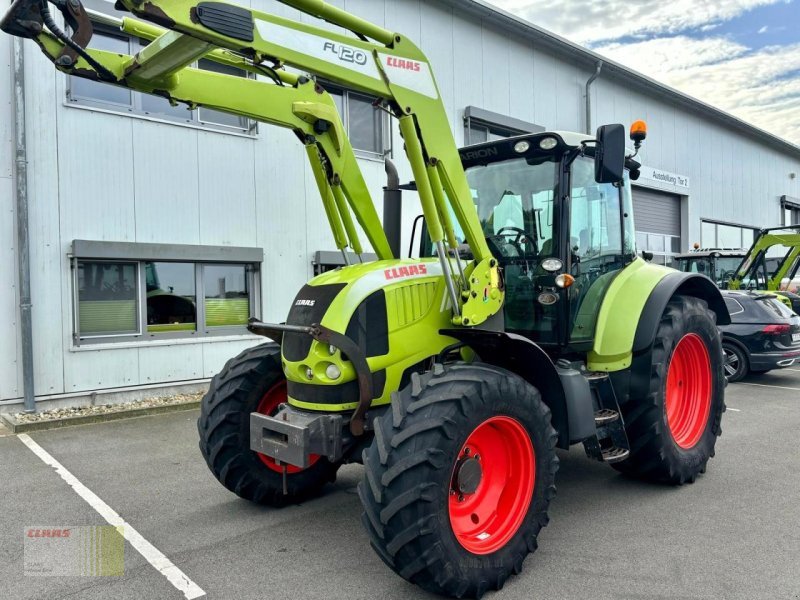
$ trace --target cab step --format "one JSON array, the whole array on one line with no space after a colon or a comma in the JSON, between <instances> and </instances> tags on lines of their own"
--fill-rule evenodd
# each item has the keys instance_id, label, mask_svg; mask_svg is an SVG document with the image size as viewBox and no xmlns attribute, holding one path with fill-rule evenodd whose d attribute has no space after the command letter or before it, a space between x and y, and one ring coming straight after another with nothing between
<instances>
[{"instance_id":1,"label":"cab step","mask_svg":"<svg viewBox=\"0 0 800 600\"><path fill-rule=\"evenodd\" d=\"M603 461L610 464L623 461L627 459L630 454L630 450L624 448L614 447L602 450L602 457Z\"/></svg>"},{"instance_id":2,"label":"cab step","mask_svg":"<svg viewBox=\"0 0 800 600\"><path fill-rule=\"evenodd\" d=\"M615 410L611 409L604 408L595 412L594 417L595 423L597 427L601 427L613 422L620 418L619 412Z\"/></svg>"},{"instance_id":3,"label":"cab step","mask_svg":"<svg viewBox=\"0 0 800 600\"><path fill-rule=\"evenodd\" d=\"M584 441L584 447L588 456L596 460L608 463L614 463L626 460L630 454L630 445L626 434L624 421L609 374L605 372L584 372L584 376L588 381L591 390L594 408L595 434Z\"/></svg>"}]
</instances>

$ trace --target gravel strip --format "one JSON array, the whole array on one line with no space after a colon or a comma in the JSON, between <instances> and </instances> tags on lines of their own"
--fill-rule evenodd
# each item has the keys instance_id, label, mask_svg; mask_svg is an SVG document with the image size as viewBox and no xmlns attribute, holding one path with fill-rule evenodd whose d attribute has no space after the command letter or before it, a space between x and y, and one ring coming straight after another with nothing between
<instances>
[{"instance_id":1,"label":"gravel strip","mask_svg":"<svg viewBox=\"0 0 800 600\"><path fill-rule=\"evenodd\" d=\"M20 424L47 421L55 421L67 418L123 412L139 409L199 402L203 396L203 392L192 394L183 394L145 399L140 401L117 404L110 404L49 410L33 414L17 413L10 416L15 423Z\"/></svg>"}]
</instances>

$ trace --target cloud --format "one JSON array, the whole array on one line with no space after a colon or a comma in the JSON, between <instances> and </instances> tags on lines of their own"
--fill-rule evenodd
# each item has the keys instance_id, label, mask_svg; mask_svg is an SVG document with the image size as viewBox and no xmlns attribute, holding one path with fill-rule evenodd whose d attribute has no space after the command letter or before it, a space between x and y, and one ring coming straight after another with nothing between
<instances>
[{"instance_id":1,"label":"cloud","mask_svg":"<svg viewBox=\"0 0 800 600\"><path fill-rule=\"evenodd\" d=\"M493 4L577 42L585 44L614 40L640 34L656 35L661 34L673 35L693 29L709 29L759 7L779 3L785 0L717 0L713 2L698 2L694 0L639 0L635 3L624 0L607 0L603 2L554 2L550 0L488 0Z\"/></svg>"},{"instance_id":2,"label":"cloud","mask_svg":"<svg viewBox=\"0 0 800 600\"><path fill-rule=\"evenodd\" d=\"M672 36L627 44L613 43L595 48L599 53L712 105L716 106L790 141L800 144L800 43L787 46L770 46L754 51L721 37L708 38L700 40L684 36Z\"/></svg>"},{"instance_id":3,"label":"cloud","mask_svg":"<svg viewBox=\"0 0 800 600\"><path fill-rule=\"evenodd\" d=\"M488 0L493 4L598 52L635 70L800 145L800 43L755 49L746 47L722 35L726 22L765 6L790 2L794 0L716 0L704 2L693 0L638 0L632 3L625 0L554 2L550 0ZM778 32L786 26L774 24L761 27L759 34Z\"/></svg>"}]
</instances>

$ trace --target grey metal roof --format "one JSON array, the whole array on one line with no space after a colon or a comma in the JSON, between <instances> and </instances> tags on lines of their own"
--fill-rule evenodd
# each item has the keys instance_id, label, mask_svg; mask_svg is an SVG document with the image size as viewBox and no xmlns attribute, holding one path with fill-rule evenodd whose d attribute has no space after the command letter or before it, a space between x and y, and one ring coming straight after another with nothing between
<instances>
[{"instance_id":1,"label":"grey metal roof","mask_svg":"<svg viewBox=\"0 0 800 600\"><path fill-rule=\"evenodd\" d=\"M744 134L774 148L800 158L800 146L796 145L713 106L674 89L579 45L499 8L483 0L438 0L443 4L453 8L456 15L469 15L495 25L500 29L512 31L528 38L534 37L538 46L559 55L567 55L572 60L593 69L599 60L603 60L603 69L601 77L609 77L625 83L641 91L675 103L690 111L709 117L718 123Z\"/></svg>"}]
</instances>

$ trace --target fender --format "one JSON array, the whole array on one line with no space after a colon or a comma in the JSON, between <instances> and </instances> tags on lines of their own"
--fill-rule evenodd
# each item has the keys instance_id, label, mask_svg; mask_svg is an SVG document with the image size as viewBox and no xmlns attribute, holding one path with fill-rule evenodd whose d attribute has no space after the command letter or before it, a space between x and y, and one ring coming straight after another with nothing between
<instances>
[{"instance_id":1,"label":"fender","mask_svg":"<svg viewBox=\"0 0 800 600\"><path fill-rule=\"evenodd\" d=\"M705 300L710 308L716 315L717 325L726 325L731 323L730 316L721 293L714 283L706 276L694 273L674 272L662 279L652 291L646 303L637 327L633 345L633 359L631 367L626 377L618 377L614 384L618 390L618 397L621 403L642 397L648 393L652 368L651 351L662 315L670 299L677 294L692 296Z\"/></svg>"},{"instance_id":2,"label":"fender","mask_svg":"<svg viewBox=\"0 0 800 600\"><path fill-rule=\"evenodd\" d=\"M701 275L689 273L682 273L668 267L649 263L638 257L616 276L607 290L598 314L593 348L588 355L588 368L593 371L620 372L630 368L636 351L648 346L654 337L663 310L670 298L676 293L690 294L705 299L717 314L719 324L730 323L726 307L719 291L711 280Z\"/></svg>"},{"instance_id":3,"label":"fender","mask_svg":"<svg viewBox=\"0 0 800 600\"><path fill-rule=\"evenodd\" d=\"M467 345L485 362L508 370L522 377L540 391L544 402L550 408L552 416L552 424L558 433L558 447L567 449L570 443L570 412L562 383L555 365L542 348L528 339L517 334L479 329L441 329L440 334L455 338ZM592 427L594 427L593 412L590 412Z\"/></svg>"},{"instance_id":4,"label":"fender","mask_svg":"<svg viewBox=\"0 0 800 600\"><path fill-rule=\"evenodd\" d=\"M705 300L710 308L716 315L717 325L727 325L731 323L730 316L721 293L714 283L707 276L696 273L674 272L663 278L652 291L647 300L637 327L633 345L634 354L650 350L655 338L661 317L670 299L677 294L692 296Z\"/></svg>"}]
</instances>

